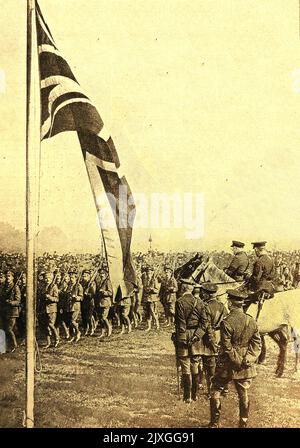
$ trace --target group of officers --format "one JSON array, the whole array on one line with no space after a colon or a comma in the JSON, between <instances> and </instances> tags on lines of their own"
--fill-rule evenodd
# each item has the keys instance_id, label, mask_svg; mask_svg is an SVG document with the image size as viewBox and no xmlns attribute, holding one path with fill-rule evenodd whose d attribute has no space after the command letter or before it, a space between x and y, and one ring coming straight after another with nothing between
<instances>
[{"instance_id":1,"label":"group of officers","mask_svg":"<svg viewBox=\"0 0 300 448\"><path fill-rule=\"evenodd\" d=\"M256 258L252 272L249 272L249 260L244 248L245 244L239 241L232 241L233 259L225 271L230 277L244 284L241 288L227 290L228 308L218 298L218 284L206 283L197 286L191 279L182 280L181 297L176 301L175 312L175 332L173 336L178 361L181 368L183 388L183 399L188 403L196 401L199 387L199 376L202 364L206 378L211 416L209 426L214 428L219 426L221 407L221 396L226 393L229 382L233 381L238 394L239 402L239 427L246 428L249 415L249 400L248 393L252 380L256 375L256 364L261 352L262 344L256 321L249 315L245 313L245 302L258 300L261 294L266 298L272 298L274 294L273 284L275 271L274 262L271 256L266 252L266 241L252 243Z\"/></svg>"},{"instance_id":2,"label":"group of officers","mask_svg":"<svg viewBox=\"0 0 300 448\"><path fill-rule=\"evenodd\" d=\"M141 322L143 316L146 323L145 330L149 331L154 324L156 328L160 327L158 302L163 305L165 316L165 324L172 327L175 322L175 332L173 336L178 363L181 368L184 401L188 403L197 399L202 364L206 380L211 412L210 426L216 428L219 424L221 405L221 395L226 392L228 383L233 380L239 397L240 427L246 427L249 414L248 390L256 373L255 363L261 351L261 340L255 320L244 312L244 303L249 294L242 289L228 290L228 310L218 298L218 285L211 283L197 284L189 279L175 279L173 266L168 265L164 266L164 275L159 277L157 270L149 264L144 266L135 284L126 281L118 298L114 296L107 263L102 263L101 267L93 271L88 269L81 271L74 269L64 272L57 270L40 273L37 291L37 321L40 334L46 335L46 348L59 346L60 340L60 330L64 331L67 342L79 342L83 330L85 335L92 335L100 324L100 338L105 332L108 337L112 332L112 319L120 319L123 333L126 327L130 333L132 325ZM232 241L233 258L225 272L237 282L244 281L252 295L263 292L271 298L273 294L274 262L266 250L266 242L252 243L257 257L251 274L249 271L249 261L242 242ZM24 336L25 328L26 286L26 275L22 273L17 276L9 269L5 274L0 272L0 328L4 329L12 341L13 351L17 348L16 328L19 335Z\"/></svg>"}]
</instances>

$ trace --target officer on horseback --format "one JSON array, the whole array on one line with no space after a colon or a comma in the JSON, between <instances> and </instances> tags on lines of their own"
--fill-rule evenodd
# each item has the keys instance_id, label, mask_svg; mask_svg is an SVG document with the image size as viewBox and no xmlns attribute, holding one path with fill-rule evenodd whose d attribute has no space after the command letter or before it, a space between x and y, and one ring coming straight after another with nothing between
<instances>
[{"instance_id":1,"label":"officer on horseback","mask_svg":"<svg viewBox=\"0 0 300 448\"><path fill-rule=\"evenodd\" d=\"M274 293L274 289L273 282L275 275L275 267L273 258L267 253L266 248L266 240L261 242L254 242L252 243L257 259L254 264L253 268L253 272L248 281L248 286L250 290L257 293L256 295L259 296L261 292L268 293L269 297L273 297Z\"/></svg>"},{"instance_id":2,"label":"officer on horseback","mask_svg":"<svg viewBox=\"0 0 300 448\"><path fill-rule=\"evenodd\" d=\"M249 266L249 261L248 257L246 253L243 249L245 245L243 242L233 240L231 246L234 256L228 268L224 269L225 273L237 281L243 281L246 273Z\"/></svg>"}]
</instances>

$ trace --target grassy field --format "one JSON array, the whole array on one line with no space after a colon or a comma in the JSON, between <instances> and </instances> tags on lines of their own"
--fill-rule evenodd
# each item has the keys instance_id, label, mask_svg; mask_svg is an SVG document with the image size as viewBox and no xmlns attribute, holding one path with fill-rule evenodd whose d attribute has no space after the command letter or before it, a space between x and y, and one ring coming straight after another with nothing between
<instances>
[{"instance_id":1,"label":"grassy field","mask_svg":"<svg viewBox=\"0 0 300 448\"><path fill-rule=\"evenodd\" d=\"M36 427L44 427L170 427L184 428L205 426L209 420L209 403L202 392L198 402L188 405L177 399L176 373L175 362L169 329L163 328L158 331L152 331L148 334L141 330L136 330L128 335L113 334L110 340L102 340L96 337L83 338L77 345L64 343L57 349L40 350L42 371L36 375ZM293 378L294 354L289 350L287 367L283 378L277 379L274 375L277 351L273 342L267 337L268 358L266 366L259 366L259 373L250 391L251 404L250 427L300 427L300 379ZM0 356L0 427L22 427L24 403L24 348L20 348L18 352ZM238 422L238 407L236 394L231 384L228 396L223 399L221 423L222 427L236 427Z\"/></svg>"}]
</instances>

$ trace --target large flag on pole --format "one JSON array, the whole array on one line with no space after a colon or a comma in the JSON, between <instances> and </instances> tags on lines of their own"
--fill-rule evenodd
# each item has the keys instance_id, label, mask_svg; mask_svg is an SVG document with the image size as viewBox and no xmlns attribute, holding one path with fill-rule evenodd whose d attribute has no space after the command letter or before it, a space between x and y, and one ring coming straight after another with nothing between
<instances>
[{"instance_id":1,"label":"large flag on pole","mask_svg":"<svg viewBox=\"0 0 300 448\"><path fill-rule=\"evenodd\" d=\"M101 137L101 130L103 130L103 123L97 110L88 97L85 95L68 64L60 53L49 28L45 21L38 3L36 1L36 21L40 72L41 94L41 140L46 139L65 131L77 131L96 206L103 239L108 261L111 280L116 294L119 287L123 285L123 280L135 282L135 275L130 250L132 235L132 228L135 212L135 206L133 202L131 192L125 177L119 174L120 164L114 144L111 137L107 140Z\"/></svg>"}]
</instances>

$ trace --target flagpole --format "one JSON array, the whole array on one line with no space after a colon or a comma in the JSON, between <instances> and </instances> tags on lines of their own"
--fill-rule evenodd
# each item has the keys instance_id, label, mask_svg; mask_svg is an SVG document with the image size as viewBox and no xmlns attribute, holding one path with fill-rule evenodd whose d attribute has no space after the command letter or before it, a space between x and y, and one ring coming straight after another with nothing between
<instances>
[{"instance_id":1,"label":"flagpole","mask_svg":"<svg viewBox=\"0 0 300 448\"><path fill-rule=\"evenodd\" d=\"M36 219L36 163L39 152L40 138L40 131L38 103L39 100L37 92L38 62L36 30L35 19L35 0L27 0L27 111L26 134L26 271L27 275L26 290L26 428L34 428L34 385L35 363L35 253Z\"/></svg>"}]
</instances>

